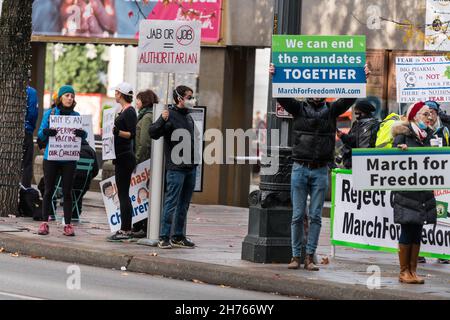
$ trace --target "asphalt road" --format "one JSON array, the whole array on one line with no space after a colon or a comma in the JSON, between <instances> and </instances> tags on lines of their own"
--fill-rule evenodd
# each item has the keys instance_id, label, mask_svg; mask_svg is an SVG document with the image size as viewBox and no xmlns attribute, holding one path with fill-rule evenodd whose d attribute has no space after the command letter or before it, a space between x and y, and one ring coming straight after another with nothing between
<instances>
[{"instance_id":1,"label":"asphalt road","mask_svg":"<svg viewBox=\"0 0 450 320\"><path fill-rule=\"evenodd\" d=\"M169 279L140 274L86 266L78 266L65 263L27 257L15 257L10 254L2 253L0 257L0 300L76 300L80 299L93 300L212 300L276 300L289 298L276 295L236 289L199 283Z\"/></svg>"}]
</instances>

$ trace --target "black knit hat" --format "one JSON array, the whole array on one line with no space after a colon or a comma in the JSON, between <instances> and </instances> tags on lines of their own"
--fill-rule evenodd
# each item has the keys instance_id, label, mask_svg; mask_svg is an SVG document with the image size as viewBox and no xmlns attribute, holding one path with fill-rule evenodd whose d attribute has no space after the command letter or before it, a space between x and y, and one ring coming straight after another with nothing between
<instances>
[{"instance_id":1,"label":"black knit hat","mask_svg":"<svg viewBox=\"0 0 450 320\"><path fill-rule=\"evenodd\" d=\"M369 114L370 114L376 111L376 110L375 106L366 99L365 99L358 101L355 106L355 109L357 109L364 113Z\"/></svg>"}]
</instances>

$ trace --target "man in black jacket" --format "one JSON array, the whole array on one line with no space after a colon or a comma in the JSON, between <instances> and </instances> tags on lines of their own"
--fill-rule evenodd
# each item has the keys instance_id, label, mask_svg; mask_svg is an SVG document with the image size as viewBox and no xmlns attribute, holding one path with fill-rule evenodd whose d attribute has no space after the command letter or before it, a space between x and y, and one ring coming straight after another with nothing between
<instances>
[{"instance_id":1,"label":"man in black jacket","mask_svg":"<svg viewBox=\"0 0 450 320\"><path fill-rule=\"evenodd\" d=\"M355 109L354 113L356 118L349 133L345 134L338 130L338 136L344 144L343 148L342 159L345 169L352 169L352 148L374 148L376 143L377 135L380 123L377 119L372 116L376 109L366 98L357 102L354 108Z\"/></svg>"},{"instance_id":2,"label":"man in black jacket","mask_svg":"<svg viewBox=\"0 0 450 320\"><path fill-rule=\"evenodd\" d=\"M309 213L310 223L306 248L306 257L304 263L305 270L318 271L319 269L313 262L321 229L322 211L328 186L328 163L334 161L335 143L335 138L337 126L336 122L338 117L345 112L355 103L356 99L340 99L332 103L328 103L325 98L309 98L302 102L292 98L280 98L276 101L294 117L293 121L292 138L293 143L292 152L293 165L291 176L291 199L293 207L293 213L291 227L292 251L292 259L288 269L298 269L301 263L300 258L304 228L303 224L308 195L310 196L310 202ZM269 72L274 75L276 69L271 65ZM365 71L367 77L370 72L366 66Z\"/></svg>"},{"instance_id":3,"label":"man in black jacket","mask_svg":"<svg viewBox=\"0 0 450 320\"><path fill-rule=\"evenodd\" d=\"M169 110L164 110L162 114L157 121L150 126L149 133L153 140L164 136L164 147L166 162L166 191L161 225L160 240L157 247L164 249L169 249L173 247L188 248L194 248L195 244L190 241L186 236L184 228L188 210L195 186L196 176L195 141L195 126L192 118L189 114L189 109L194 106L193 90L185 86L178 86L173 93L173 97L176 104L169 107ZM172 238L170 234L172 225L172 219L174 219L174 232ZM180 142L178 136L182 137Z\"/></svg>"}]
</instances>

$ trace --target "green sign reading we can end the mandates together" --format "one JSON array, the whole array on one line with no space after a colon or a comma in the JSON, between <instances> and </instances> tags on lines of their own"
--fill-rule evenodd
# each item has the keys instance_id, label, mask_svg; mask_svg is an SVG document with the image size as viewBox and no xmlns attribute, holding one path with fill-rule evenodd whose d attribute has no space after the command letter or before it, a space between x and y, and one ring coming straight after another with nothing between
<instances>
[{"instance_id":1,"label":"green sign reading we can end the mandates together","mask_svg":"<svg viewBox=\"0 0 450 320\"><path fill-rule=\"evenodd\" d=\"M296 52L300 51L305 52L359 52L366 53L366 37L360 35L356 36L340 35L328 36L306 35L274 35L272 39L272 48L274 52Z\"/></svg>"}]
</instances>

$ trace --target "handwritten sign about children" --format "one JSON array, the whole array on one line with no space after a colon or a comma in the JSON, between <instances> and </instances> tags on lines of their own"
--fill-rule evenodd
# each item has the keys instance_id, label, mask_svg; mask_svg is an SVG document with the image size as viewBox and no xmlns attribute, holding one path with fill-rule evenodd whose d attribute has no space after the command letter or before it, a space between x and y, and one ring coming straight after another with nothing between
<instances>
[{"instance_id":1,"label":"handwritten sign about children","mask_svg":"<svg viewBox=\"0 0 450 320\"><path fill-rule=\"evenodd\" d=\"M57 130L57 136L49 138L48 160L55 161L78 161L80 157L81 142L82 138L75 136L75 129L82 129L83 125L82 116L65 116L51 115L49 126Z\"/></svg>"},{"instance_id":2,"label":"handwritten sign about children","mask_svg":"<svg viewBox=\"0 0 450 320\"><path fill-rule=\"evenodd\" d=\"M113 132L115 117L115 108L105 109L103 112L103 121L102 144L102 160L114 160L116 157L115 153L114 140L114 136Z\"/></svg>"}]
</instances>

